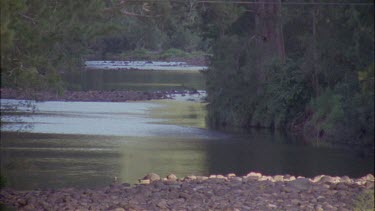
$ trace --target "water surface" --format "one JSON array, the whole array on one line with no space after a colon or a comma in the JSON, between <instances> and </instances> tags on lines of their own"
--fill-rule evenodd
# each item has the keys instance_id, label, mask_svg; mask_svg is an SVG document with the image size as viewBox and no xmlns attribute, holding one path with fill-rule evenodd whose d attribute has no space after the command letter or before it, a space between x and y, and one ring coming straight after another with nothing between
<instances>
[{"instance_id":1,"label":"water surface","mask_svg":"<svg viewBox=\"0 0 375 211\"><path fill-rule=\"evenodd\" d=\"M242 175L252 171L256 171L271 175L278 174L291 174L311 177L320 174L357 177L373 172L374 167L373 154L367 157L359 156L351 150L316 147L297 142L291 137L265 130L242 133L227 133L209 130L203 123L204 117L204 104L194 102L178 103L174 101L149 101L145 102L108 103L94 102L35 102L35 113L27 111L25 107L19 107L18 115L2 113L2 121L14 122L10 124L2 124L1 133L1 173L9 180L9 186L22 189L73 187L99 187L110 184L116 176L123 182L134 183L146 173L154 172L163 176L173 172L178 176L234 173ZM19 103L12 100L2 100L2 105ZM20 127L26 124L30 127Z\"/></svg>"},{"instance_id":2,"label":"water surface","mask_svg":"<svg viewBox=\"0 0 375 211\"><path fill-rule=\"evenodd\" d=\"M78 90L104 90L108 91L113 90L135 90L144 91L167 90L184 90L188 89L205 90L205 81L202 73L198 71L182 70L177 71L169 70L124 70L102 69L89 69L74 73L67 73L62 76L68 83L69 89Z\"/></svg>"}]
</instances>

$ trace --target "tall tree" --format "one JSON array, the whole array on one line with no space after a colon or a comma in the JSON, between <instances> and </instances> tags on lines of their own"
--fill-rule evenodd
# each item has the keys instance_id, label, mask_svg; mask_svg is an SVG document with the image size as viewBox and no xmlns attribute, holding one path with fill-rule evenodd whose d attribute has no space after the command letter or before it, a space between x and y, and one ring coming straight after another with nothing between
<instances>
[{"instance_id":1,"label":"tall tree","mask_svg":"<svg viewBox=\"0 0 375 211\"><path fill-rule=\"evenodd\" d=\"M255 46L258 52L256 57L256 63L257 79L262 82L265 82L265 66L273 62L273 60L277 59L284 63L285 59L285 54L283 32L282 28L281 5L281 0L259 0L256 8L255 21L255 27L256 37ZM263 89L259 86L258 92Z\"/></svg>"},{"instance_id":2,"label":"tall tree","mask_svg":"<svg viewBox=\"0 0 375 211\"><path fill-rule=\"evenodd\" d=\"M77 1L71 0L63 1L49 1L37 0L17 1L1 0L2 15L1 22L2 31L1 29L1 76L3 86L10 86L39 88L51 88L51 86L62 88L61 81L58 75L63 72L67 72L82 65L82 57L87 48L87 42L99 33L106 33L103 14L104 5L102 0L93 0Z\"/></svg>"}]
</instances>

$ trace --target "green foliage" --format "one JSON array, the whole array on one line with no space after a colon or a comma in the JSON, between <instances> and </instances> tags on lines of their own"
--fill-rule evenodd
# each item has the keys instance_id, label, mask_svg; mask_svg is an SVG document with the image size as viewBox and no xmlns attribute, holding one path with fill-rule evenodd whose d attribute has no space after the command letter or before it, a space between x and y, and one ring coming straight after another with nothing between
<instances>
[{"instance_id":1,"label":"green foliage","mask_svg":"<svg viewBox=\"0 0 375 211\"><path fill-rule=\"evenodd\" d=\"M15 34L15 32L13 28L16 23L17 25L17 21L13 19L14 16L18 16L16 15L21 12L25 9L25 5L24 1L18 0L1 0L1 32L0 30L2 56L3 58L3 51L8 49L13 46L13 42Z\"/></svg>"},{"instance_id":2,"label":"green foliage","mask_svg":"<svg viewBox=\"0 0 375 211\"><path fill-rule=\"evenodd\" d=\"M312 137L317 138L318 141L323 138L324 133L325 140L330 139L334 136L338 125L344 121L344 112L342 102L342 96L335 93L330 89L326 89L319 97L312 99L309 105L309 109L312 113L311 118L305 123L304 128L304 133Z\"/></svg>"},{"instance_id":3,"label":"green foliage","mask_svg":"<svg viewBox=\"0 0 375 211\"><path fill-rule=\"evenodd\" d=\"M371 96L372 95L374 95L374 78L375 74L374 67L374 63L373 63L363 70L358 72L358 79L361 84L362 93L365 93Z\"/></svg>"},{"instance_id":4,"label":"green foliage","mask_svg":"<svg viewBox=\"0 0 375 211\"><path fill-rule=\"evenodd\" d=\"M201 30L203 32L203 36L207 38L211 38L215 39L226 34L228 28L238 20L241 15L244 15L245 8L238 6L234 4L212 4L210 5L199 8L202 18L202 24L200 24Z\"/></svg>"},{"instance_id":5,"label":"green foliage","mask_svg":"<svg viewBox=\"0 0 375 211\"><path fill-rule=\"evenodd\" d=\"M91 1L66 1L62 2L58 1L5 1L0 2L2 3L2 29L1 60L2 66L1 70L2 86L13 86L27 88L47 88L55 90L62 90L62 85L56 73L71 71L80 67L82 61L81 57L85 52L89 40L101 33L105 27L102 23L104 19L101 11L104 7L103 2L99 0ZM3 40L3 36L8 38Z\"/></svg>"},{"instance_id":6,"label":"green foliage","mask_svg":"<svg viewBox=\"0 0 375 211\"><path fill-rule=\"evenodd\" d=\"M374 140L374 118L375 114L374 109L374 81L374 65L372 64L367 68L363 71L359 71L358 74L360 75L359 80L359 86L357 91L353 93L345 89L341 92L346 93L344 100L345 121L344 121L346 128L346 136L357 142L360 142L364 144L368 144L372 145Z\"/></svg>"},{"instance_id":7,"label":"green foliage","mask_svg":"<svg viewBox=\"0 0 375 211\"><path fill-rule=\"evenodd\" d=\"M179 49L174 48L170 48L172 49L169 49L161 53L160 58L165 58L182 57L189 57L189 54Z\"/></svg>"},{"instance_id":8,"label":"green foliage","mask_svg":"<svg viewBox=\"0 0 375 211\"><path fill-rule=\"evenodd\" d=\"M97 58L106 58L115 54L121 54L142 49L159 52L174 48L189 52L200 49L207 50L207 44L200 35L199 25L202 21L201 16L196 8L198 5L191 1L176 3L168 1L155 1L147 3L147 12L144 8L144 3L133 1L135 2L129 2L120 7L114 3L110 6L120 13L115 15L110 20L119 28L116 32L99 38L90 44L93 56ZM125 15L123 11L128 11Z\"/></svg>"},{"instance_id":9,"label":"green foliage","mask_svg":"<svg viewBox=\"0 0 375 211\"><path fill-rule=\"evenodd\" d=\"M198 57L202 57L207 56L207 53L200 51L187 52L180 49L172 48L160 52L147 50L148 49L138 49L131 51L125 52L121 54L119 59L126 60L163 60L175 58L181 59Z\"/></svg>"},{"instance_id":10,"label":"green foliage","mask_svg":"<svg viewBox=\"0 0 375 211\"><path fill-rule=\"evenodd\" d=\"M201 39L198 34L195 33L188 29L182 28L183 27L178 27L176 32L170 37L170 41L165 45L172 48L178 48L187 51L191 51L197 48L198 45L201 40Z\"/></svg>"},{"instance_id":11,"label":"green foliage","mask_svg":"<svg viewBox=\"0 0 375 211\"><path fill-rule=\"evenodd\" d=\"M288 59L283 65L277 62L270 66L266 74L268 82L265 86L266 90L263 98L258 105L254 113L253 121L253 125L259 124L265 126L272 126L278 128L284 127L291 121L304 111L304 107L309 100L310 100L312 89L308 84L304 76L304 71L292 60ZM264 120L268 121L264 124Z\"/></svg>"},{"instance_id":12,"label":"green foliage","mask_svg":"<svg viewBox=\"0 0 375 211\"><path fill-rule=\"evenodd\" d=\"M317 98L312 100L311 104L310 104L314 114L313 115L311 121L312 121L314 125L321 125L321 128L327 130L331 129L335 124L341 120L342 120L344 114L342 106L342 96L335 94L332 90L328 89Z\"/></svg>"},{"instance_id":13,"label":"green foliage","mask_svg":"<svg viewBox=\"0 0 375 211\"><path fill-rule=\"evenodd\" d=\"M122 58L126 60L133 60L131 59L138 60L152 60L155 56L156 54L154 52L144 49L136 49L136 50L128 52L122 54Z\"/></svg>"},{"instance_id":14,"label":"green foliage","mask_svg":"<svg viewBox=\"0 0 375 211\"><path fill-rule=\"evenodd\" d=\"M254 76L248 69L251 68L251 60L246 59L249 57L247 49L246 40L234 35L232 36L224 36L219 39L214 46L213 50L214 54L211 60L211 65L209 69L206 73L207 83L208 99L209 103L208 108L208 120L211 125L219 127L230 125L240 126L249 124L251 118L251 114L254 109L254 105L250 102L254 102L254 97L248 93L254 93L257 83Z\"/></svg>"},{"instance_id":15,"label":"green foliage","mask_svg":"<svg viewBox=\"0 0 375 211\"><path fill-rule=\"evenodd\" d=\"M0 189L3 188L7 185L7 181L5 177L1 175L0 176Z\"/></svg>"},{"instance_id":16,"label":"green foliage","mask_svg":"<svg viewBox=\"0 0 375 211\"><path fill-rule=\"evenodd\" d=\"M344 142L354 144L374 144L374 35L373 7L351 7L347 6L333 7L308 6L294 7L283 6L283 24L285 43L285 48L288 59L283 63L275 62L263 68L260 74L264 74L264 79L260 81L259 62L258 51L255 44L257 37L254 31L255 24L253 15L239 13L238 19L229 21L222 33L213 46L213 55L210 68L206 74L208 97L208 120L211 126L247 127L252 126L283 128L292 128L304 134L307 139L316 139L334 142ZM244 30L238 26L247 22L250 29ZM315 18L315 34L312 33L313 18Z\"/></svg>"}]
</instances>

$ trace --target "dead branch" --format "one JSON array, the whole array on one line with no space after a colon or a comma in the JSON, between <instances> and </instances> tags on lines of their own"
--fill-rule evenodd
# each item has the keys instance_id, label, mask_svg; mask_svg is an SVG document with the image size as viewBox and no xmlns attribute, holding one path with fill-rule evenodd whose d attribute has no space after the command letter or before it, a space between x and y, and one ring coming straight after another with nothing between
<instances>
[{"instance_id":1,"label":"dead branch","mask_svg":"<svg viewBox=\"0 0 375 211\"><path fill-rule=\"evenodd\" d=\"M24 14L20 13L19 14L20 16L30 21L35 25L36 25L37 21L34 19Z\"/></svg>"}]
</instances>

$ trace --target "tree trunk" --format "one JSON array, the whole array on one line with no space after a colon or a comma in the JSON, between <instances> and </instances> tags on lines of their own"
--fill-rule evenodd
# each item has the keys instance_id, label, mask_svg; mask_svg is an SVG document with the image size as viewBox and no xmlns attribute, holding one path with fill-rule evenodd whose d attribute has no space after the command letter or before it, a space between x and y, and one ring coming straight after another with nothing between
<instances>
[{"instance_id":1,"label":"tree trunk","mask_svg":"<svg viewBox=\"0 0 375 211\"><path fill-rule=\"evenodd\" d=\"M275 59L281 62L285 62L285 54L283 33L282 29L281 8L281 0L259 0L257 6L256 10L255 25L256 37L257 37L255 46L257 50L256 66L257 76L257 80L261 83L266 82L265 71L265 66L271 63ZM258 94L263 93L261 85L258 89Z\"/></svg>"},{"instance_id":2,"label":"tree trunk","mask_svg":"<svg viewBox=\"0 0 375 211\"><path fill-rule=\"evenodd\" d=\"M313 70L313 86L315 94L315 97L317 97L320 95L319 90L318 67L317 62L318 62L317 43L316 27L317 25L317 15L319 11L318 8L313 8L312 13L312 48L313 62L312 66Z\"/></svg>"}]
</instances>

